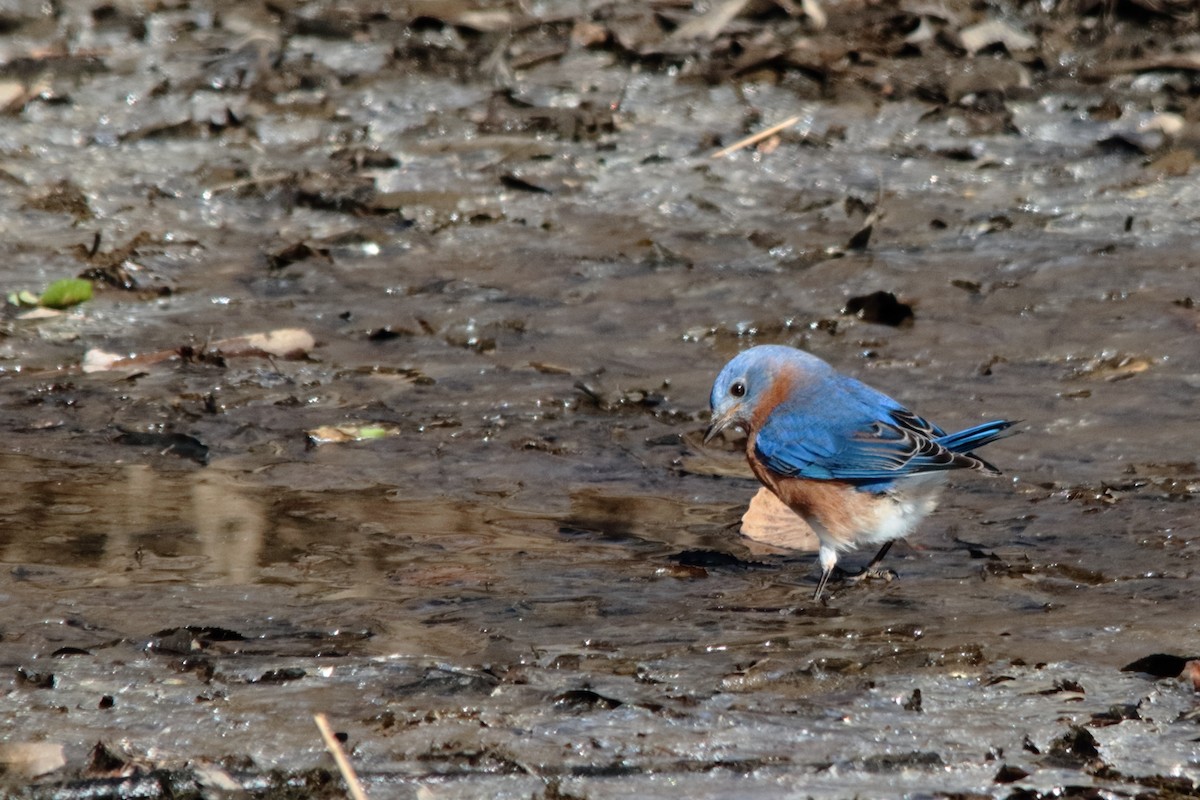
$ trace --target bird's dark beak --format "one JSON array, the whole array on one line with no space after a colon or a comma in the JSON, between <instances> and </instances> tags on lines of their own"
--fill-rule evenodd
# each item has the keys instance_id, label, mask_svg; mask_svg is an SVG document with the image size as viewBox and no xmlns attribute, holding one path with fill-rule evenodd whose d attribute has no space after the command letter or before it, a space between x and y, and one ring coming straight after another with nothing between
<instances>
[{"instance_id":1,"label":"bird's dark beak","mask_svg":"<svg viewBox=\"0 0 1200 800\"><path fill-rule=\"evenodd\" d=\"M714 438L731 425L733 414L733 409L721 415L714 415L704 435L703 443L707 444Z\"/></svg>"}]
</instances>

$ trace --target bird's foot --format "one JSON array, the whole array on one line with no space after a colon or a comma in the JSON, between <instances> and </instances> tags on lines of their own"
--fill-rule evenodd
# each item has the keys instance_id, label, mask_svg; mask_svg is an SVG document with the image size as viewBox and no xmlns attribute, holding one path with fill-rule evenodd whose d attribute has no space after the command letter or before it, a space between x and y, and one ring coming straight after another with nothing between
<instances>
[{"instance_id":1,"label":"bird's foot","mask_svg":"<svg viewBox=\"0 0 1200 800\"><path fill-rule=\"evenodd\" d=\"M835 576L839 579L847 583L859 583L868 580L880 579L889 582L898 578L898 574L893 570L886 568L874 567L868 566L854 573L850 573L835 567Z\"/></svg>"},{"instance_id":2,"label":"bird's foot","mask_svg":"<svg viewBox=\"0 0 1200 800\"><path fill-rule=\"evenodd\" d=\"M836 566L822 575L813 599L827 605L829 596L824 590L831 580L838 585L857 584L869 580L880 579L889 582L898 578L897 573L890 569L870 565L853 573Z\"/></svg>"}]
</instances>

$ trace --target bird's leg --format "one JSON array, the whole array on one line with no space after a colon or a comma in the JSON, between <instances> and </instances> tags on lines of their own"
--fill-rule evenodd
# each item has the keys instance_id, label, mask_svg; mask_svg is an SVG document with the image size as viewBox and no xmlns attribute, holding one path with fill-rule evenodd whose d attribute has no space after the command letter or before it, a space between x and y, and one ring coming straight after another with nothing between
<instances>
[{"instance_id":1,"label":"bird's leg","mask_svg":"<svg viewBox=\"0 0 1200 800\"><path fill-rule=\"evenodd\" d=\"M813 600L816 601L820 600L827 583L834 571L834 568L824 569L823 571L816 590L813 596Z\"/></svg>"},{"instance_id":2,"label":"bird's leg","mask_svg":"<svg viewBox=\"0 0 1200 800\"><path fill-rule=\"evenodd\" d=\"M895 540L889 540L885 542L877 553L869 563L865 569L866 572L876 571L879 565L887 554L892 546Z\"/></svg>"},{"instance_id":3,"label":"bird's leg","mask_svg":"<svg viewBox=\"0 0 1200 800\"><path fill-rule=\"evenodd\" d=\"M819 560L823 569L817 588L813 596L814 601L820 600L830 579L836 576L838 580L855 583L868 579L879 578L890 581L897 577L896 573L889 569L880 569L879 565L888 553L894 541L885 542L874 557L865 568L856 573L848 573L837 566L837 557L835 549L822 547L819 552Z\"/></svg>"},{"instance_id":4,"label":"bird's leg","mask_svg":"<svg viewBox=\"0 0 1200 800\"><path fill-rule=\"evenodd\" d=\"M813 597L814 601L819 601L830 578L833 574L836 567L837 559L837 552L834 546L822 542L818 552L818 559L822 569L822 574Z\"/></svg>"},{"instance_id":5,"label":"bird's leg","mask_svg":"<svg viewBox=\"0 0 1200 800\"><path fill-rule=\"evenodd\" d=\"M890 581L897 577L896 573L889 569L881 569L879 565L890 550L894 540L886 541L867 566L857 573L851 575L847 575L845 579L852 582L858 582L866 579L879 578Z\"/></svg>"}]
</instances>

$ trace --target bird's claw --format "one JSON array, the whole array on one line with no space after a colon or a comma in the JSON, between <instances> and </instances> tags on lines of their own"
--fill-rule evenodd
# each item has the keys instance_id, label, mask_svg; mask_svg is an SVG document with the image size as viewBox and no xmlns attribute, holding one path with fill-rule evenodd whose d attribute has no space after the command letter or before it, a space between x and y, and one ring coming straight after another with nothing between
<instances>
[{"instance_id":1,"label":"bird's claw","mask_svg":"<svg viewBox=\"0 0 1200 800\"><path fill-rule=\"evenodd\" d=\"M879 579L890 582L899 578L898 574L893 570L887 568L871 567L866 567L857 572L851 573L839 570L838 578L847 583L857 583L869 580Z\"/></svg>"},{"instance_id":2,"label":"bird's claw","mask_svg":"<svg viewBox=\"0 0 1200 800\"><path fill-rule=\"evenodd\" d=\"M867 580L880 579L889 582L898 579L898 574L890 569L877 567L869 566L852 573L837 566L827 573L823 574L813 599L827 606L831 593L825 590L831 581L838 585L857 584Z\"/></svg>"}]
</instances>

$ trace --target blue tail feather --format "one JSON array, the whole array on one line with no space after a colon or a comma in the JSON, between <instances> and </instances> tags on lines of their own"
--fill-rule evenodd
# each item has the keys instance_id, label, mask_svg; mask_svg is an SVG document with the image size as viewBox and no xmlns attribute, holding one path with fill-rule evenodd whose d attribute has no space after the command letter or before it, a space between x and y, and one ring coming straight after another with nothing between
<instances>
[{"instance_id":1,"label":"blue tail feather","mask_svg":"<svg viewBox=\"0 0 1200 800\"><path fill-rule=\"evenodd\" d=\"M1013 420L993 420L964 430L942 436L934 439L936 443L953 452L964 453L997 440L1018 433L1009 429L1019 421Z\"/></svg>"}]
</instances>

